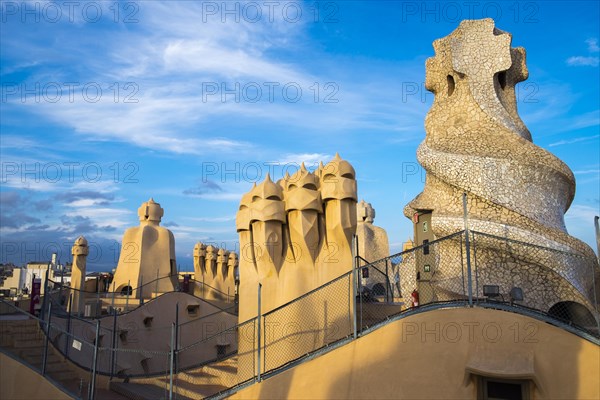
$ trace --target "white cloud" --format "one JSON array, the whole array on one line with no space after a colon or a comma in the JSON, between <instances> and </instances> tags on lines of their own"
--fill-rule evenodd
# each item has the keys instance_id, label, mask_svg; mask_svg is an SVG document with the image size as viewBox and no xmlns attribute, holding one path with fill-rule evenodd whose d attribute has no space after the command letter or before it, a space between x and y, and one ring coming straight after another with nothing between
<instances>
[{"instance_id":1,"label":"white cloud","mask_svg":"<svg viewBox=\"0 0 600 400\"><path fill-rule=\"evenodd\" d=\"M20 40L5 39L15 66L34 59L35 71L28 82L80 82L78 90L86 83L99 83L104 92L98 103L87 102L79 93L72 102L65 89L57 104L46 101L22 104L16 95L7 104L16 107L26 107L27 112L74 130L85 140L114 140L129 143L138 147L180 154L205 155L224 151L241 156L255 154L256 142L269 143L254 135L249 140L238 130L219 135L213 132L233 120L244 127L243 121L260 124L266 121L298 127L341 132L350 129L393 129L397 127L421 127L426 105L396 101L399 89L389 82L389 70L348 71L340 62L332 58L321 61L326 67L313 72L310 63L291 61L284 55L292 52L314 55L312 43L306 39L308 19L297 23L286 22L279 11L271 22L265 14L259 22L222 23L220 14L207 19L203 4L191 2L143 2L136 14L139 23L123 25L128 29L109 29L105 24L54 24L51 28L66 39L61 44L66 63L78 67L54 69L52 62L56 57L48 38L24 31ZM237 83L241 86L256 83L263 91L258 103L250 102L242 89L238 103L230 94L222 101L222 83L230 90ZM282 99L283 86L291 82L303 90L299 103L290 103ZM422 65L416 63L402 73L396 65L392 70L410 80L414 74L422 75ZM218 93L210 96L203 85L215 83L220 88ZM270 82L275 82L275 102L270 102ZM324 103L325 98L335 92L333 97L339 103ZM115 103L115 81L121 89ZM370 78L367 82L357 78L368 73ZM136 103L123 103L127 96ZM331 132L326 139L337 140ZM325 86L334 82L335 90ZM88 44L91 40L95 43L92 49ZM221 8L225 3L214 3Z\"/></svg>"},{"instance_id":2,"label":"white cloud","mask_svg":"<svg viewBox=\"0 0 600 400\"><path fill-rule=\"evenodd\" d=\"M206 222L213 223L234 221L237 217L234 215L229 215L231 216L215 217L190 217L187 219L200 222Z\"/></svg>"},{"instance_id":3,"label":"white cloud","mask_svg":"<svg viewBox=\"0 0 600 400\"><path fill-rule=\"evenodd\" d=\"M325 164L329 162L334 156L328 154L322 153L303 153L295 154L291 154L287 154L277 161L273 161L274 164L283 165L291 165L300 166L303 162L308 167L313 166L317 166L321 161Z\"/></svg>"},{"instance_id":4,"label":"white cloud","mask_svg":"<svg viewBox=\"0 0 600 400\"><path fill-rule=\"evenodd\" d=\"M573 120L572 124L570 124L570 129L578 129L596 126L600 125L600 110L597 110L575 116Z\"/></svg>"},{"instance_id":5,"label":"white cloud","mask_svg":"<svg viewBox=\"0 0 600 400\"><path fill-rule=\"evenodd\" d=\"M600 58L597 56L573 56L566 59L567 64L571 66L590 66L597 67L600 63ZM590 38L585 41L588 46L588 53L596 53L600 51L600 47L598 45L598 40L595 38Z\"/></svg>"},{"instance_id":6,"label":"white cloud","mask_svg":"<svg viewBox=\"0 0 600 400\"><path fill-rule=\"evenodd\" d=\"M110 226L116 229L111 233L104 233L103 236L111 239L118 240L122 237L123 233L126 228L130 227L133 220L132 216L134 212L128 209L108 207L78 207L64 210L67 217L80 217L87 218L94 224L100 226ZM73 227L65 227L69 229Z\"/></svg>"},{"instance_id":7,"label":"white cloud","mask_svg":"<svg viewBox=\"0 0 600 400\"><path fill-rule=\"evenodd\" d=\"M33 147L44 147L49 150L52 147L48 146L43 146L40 142L27 138L20 137L16 135L11 135L2 133L2 140L0 144L0 149L4 150L11 149L29 149Z\"/></svg>"},{"instance_id":8,"label":"white cloud","mask_svg":"<svg viewBox=\"0 0 600 400\"><path fill-rule=\"evenodd\" d=\"M600 169L594 169L590 170L576 170L572 172L577 175L594 174L600 174Z\"/></svg>"},{"instance_id":9,"label":"white cloud","mask_svg":"<svg viewBox=\"0 0 600 400\"><path fill-rule=\"evenodd\" d=\"M571 66L594 66L594 67L598 66L600 62L600 58L599 57L589 56L572 56L567 59L567 64Z\"/></svg>"},{"instance_id":10,"label":"white cloud","mask_svg":"<svg viewBox=\"0 0 600 400\"><path fill-rule=\"evenodd\" d=\"M600 135L593 135L591 136L587 136L579 137L571 139L560 140L560 141L552 143L547 146L552 147L563 145L567 145L581 142L585 142L596 139L600 137Z\"/></svg>"},{"instance_id":11,"label":"white cloud","mask_svg":"<svg viewBox=\"0 0 600 400\"><path fill-rule=\"evenodd\" d=\"M104 203L106 200L102 199L97 199L87 198L85 199L80 199L71 202L67 204L72 207L91 207L100 204Z\"/></svg>"},{"instance_id":12,"label":"white cloud","mask_svg":"<svg viewBox=\"0 0 600 400\"><path fill-rule=\"evenodd\" d=\"M208 200L223 201L235 201L239 202L244 193L236 193L219 192L215 193L192 194L188 195L191 197Z\"/></svg>"},{"instance_id":13,"label":"white cloud","mask_svg":"<svg viewBox=\"0 0 600 400\"><path fill-rule=\"evenodd\" d=\"M128 25L126 30L104 30L100 24L89 24L83 27L85 34L69 35L63 46L71 49L70 54L78 57L78 68L72 70L52 70L43 60L49 57L42 36L30 36L21 40L28 45L27 54L40 60L30 64L40 66L28 84L55 82L79 82L74 100L69 97L69 89L64 87L60 101L25 102L30 113L40 114L58 124L71 127L83 136L91 139L120 140L142 147L182 154L205 154L216 151L248 151L252 148L248 142L215 136L210 128L199 125L213 114L254 116L257 107L253 104L222 103L219 96L214 96L217 101L203 99L202 86L204 82L287 82L298 82L307 89L315 79L297 67L270 58L265 52L272 47L280 47L302 30L302 24L288 24L278 20L255 23L222 23L219 16L206 22L202 5L190 2L147 2L139 7L137 17L140 23ZM98 102L91 102L78 93L86 83L99 83L103 93ZM65 35L78 28L70 22L51 26ZM93 38L98 42L98 49L93 52L88 51L85 41ZM21 105L17 95L10 99L17 106ZM114 87L115 81L121 91L116 95ZM17 60L15 66L25 65Z\"/></svg>"},{"instance_id":14,"label":"white cloud","mask_svg":"<svg viewBox=\"0 0 600 400\"><path fill-rule=\"evenodd\" d=\"M600 51L600 47L598 46L598 42L597 38L590 38L586 40L586 42L588 45L588 51L591 52L598 52Z\"/></svg>"},{"instance_id":15,"label":"white cloud","mask_svg":"<svg viewBox=\"0 0 600 400\"><path fill-rule=\"evenodd\" d=\"M600 209L596 207L584 205L574 204L570 208L565 215L565 222L570 234L589 244L595 243L594 232L594 218L600 215ZM597 250L596 246L591 245L592 249L596 252Z\"/></svg>"}]
</instances>

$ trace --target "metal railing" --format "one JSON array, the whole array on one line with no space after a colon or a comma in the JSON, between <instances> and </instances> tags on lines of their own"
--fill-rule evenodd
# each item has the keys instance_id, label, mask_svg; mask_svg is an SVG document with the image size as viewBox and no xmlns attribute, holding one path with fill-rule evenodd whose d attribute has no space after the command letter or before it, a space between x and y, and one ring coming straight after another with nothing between
<instances>
[{"instance_id":1,"label":"metal railing","mask_svg":"<svg viewBox=\"0 0 600 400\"><path fill-rule=\"evenodd\" d=\"M77 296L83 298L88 302L95 300L97 306L101 307L107 314L112 314L114 309L119 314L130 312L162 295L159 289L160 281L177 279L177 275L161 277L133 288L129 286L120 291L108 291L98 285L98 290L93 291L73 288L69 285L62 282L47 279L46 294L66 311L71 312L76 306L72 303ZM215 303L226 303L235 304L235 295L223 292L203 282L190 279L186 293L203 300ZM86 310L82 309L77 312L79 316L93 318L101 317L96 310L89 310L86 316ZM185 291L178 281L174 291ZM216 305L217 307L231 311L233 308ZM146 298L148 294L150 294L150 298Z\"/></svg>"},{"instance_id":2,"label":"metal railing","mask_svg":"<svg viewBox=\"0 0 600 400\"><path fill-rule=\"evenodd\" d=\"M404 316L435 309L454 307L483 307L509 311L536 318L567 330L600 345L600 328L597 308L584 296L578 296L566 279L554 279L564 283L553 290L534 290L534 285L541 286L539 281L531 278L537 276L556 276L564 266L573 266L583 275L578 277L583 282L592 282L598 268L596 263L583 255L473 231L461 231L371 263L355 254L355 267L349 272L259 317L260 330L254 350L257 362L255 380L265 379L302 361L368 333L380 326ZM554 307L562 303L572 304L574 300L581 301L588 313L587 318L581 318L582 308ZM214 397L223 397L235 390L231 388ZM508 272L506 276L499 275L494 268ZM520 270L530 270L528 275L516 273ZM487 254L494 248L499 254ZM512 262L513 269L506 268Z\"/></svg>"},{"instance_id":3,"label":"metal railing","mask_svg":"<svg viewBox=\"0 0 600 400\"><path fill-rule=\"evenodd\" d=\"M562 274L576 270L578 274L572 282L592 282L598 269L597 264L580 254L468 230L457 232L451 235L376 261L368 263L355 253L355 265L350 271L294 300L245 322L213 332L199 334L196 341L187 343L177 342L178 334L185 324L161 327L175 339L158 349L128 349L119 346L127 332L115 325L111 328L84 319L78 325L87 326L87 332L65 329L59 318L66 318L73 322L76 318L57 306L60 312L52 312L55 301L48 302L48 318L41 320L49 342L65 356L71 358L76 344L89 353L88 365L78 364L94 374L106 374L112 377L141 377L169 391L170 398L179 394L194 398L193 388L208 382L199 374L209 375L217 397L225 395L241 385L267 378L304 360L368 333L379 326L407 315L442 307L481 307L502 309L534 317L567 329L585 338L600 343L600 330L597 305L589 303L589 287L574 287ZM136 375L127 372L123 360L135 359L142 372ZM541 291L540 279L552 279L556 284ZM197 331L190 322L189 331Z\"/></svg>"}]
</instances>

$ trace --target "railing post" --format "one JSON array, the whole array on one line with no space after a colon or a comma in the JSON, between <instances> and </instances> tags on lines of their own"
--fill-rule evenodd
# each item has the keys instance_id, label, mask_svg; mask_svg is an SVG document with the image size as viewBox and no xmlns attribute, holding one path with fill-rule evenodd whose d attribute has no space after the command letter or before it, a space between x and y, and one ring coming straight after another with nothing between
<instances>
[{"instance_id":1,"label":"railing post","mask_svg":"<svg viewBox=\"0 0 600 400\"><path fill-rule=\"evenodd\" d=\"M157 271L157 274L155 282L155 298L158 297L158 287L159 275L159 271Z\"/></svg>"},{"instance_id":2,"label":"railing post","mask_svg":"<svg viewBox=\"0 0 600 400\"><path fill-rule=\"evenodd\" d=\"M261 297L262 285L260 282L258 285L258 294L257 299L258 303L257 308L258 306L257 313L257 337L258 341L257 348L257 381L261 383L261 316Z\"/></svg>"},{"instance_id":3,"label":"railing post","mask_svg":"<svg viewBox=\"0 0 600 400\"><path fill-rule=\"evenodd\" d=\"M171 335L170 348L170 370L169 375L170 373L169 382L169 400L173 400L173 385L174 365L175 343L175 323L172 323Z\"/></svg>"},{"instance_id":4,"label":"railing post","mask_svg":"<svg viewBox=\"0 0 600 400\"><path fill-rule=\"evenodd\" d=\"M363 323L363 287L362 280L363 282L362 274L362 270L361 266L359 249L358 236L354 235L356 236L354 243L355 243L356 264L357 274L359 273L358 268L361 268L360 273L358 276L358 295L360 310L359 308L360 318L360 328L362 331Z\"/></svg>"},{"instance_id":5,"label":"railing post","mask_svg":"<svg viewBox=\"0 0 600 400\"><path fill-rule=\"evenodd\" d=\"M178 351L179 345L179 304L177 301L176 305L175 322L175 341L174 346L175 344L175 350ZM174 362L176 369L177 367L177 360L178 356L177 354L174 358Z\"/></svg>"},{"instance_id":6,"label":"railing post","mask_svg":"<svg viewBox=\"0 0 600 400\"><path fill-rule=\"evenodd\" d=\"M352 302L353 332L353 338L356 339L357 337L357 276L357 267L356 248L355 250L356 242L356 235L353 235L352 238L352 284Z\"/></svg>"},{"instance_id":7,"label":"railing post","mask_svg":"<svg viewBox=\"0 0 600 400\"><path fill-rule=\"evenodd\" d=\"M117 313L115 309L113 308L112 313L113 311L113 329L112 333L111 354L110 376L111 381L114 375L114 370L116 355L116 345L117 323Z\"/></svg>"},{"instance_id":8,"label":"railing post","mask_svg":"<svg viewBox=\"0 0 600 400\"><path fill-rule=\"evenodd\" d=\"M95 386L97 367L97 362L99 342L100 332L100 320L96 320L96 328L94 348L93 359L92 370L88 394L88 400L94 400L95 396Z\"/></svg>"},{"instance_id":9,"label":"railing post","mask_svg":"<svg viewBox=\"0 0 600 400\"><path fill-rule=\"evenodd\" d=\"M467 195L465 191L463 194L463 205L465 240L467 271L468 297L469 306L473 306L472 283L471 269L470 250L470 240L469 236L470 234L468 225L467 202Z\"/></svg>"},{"instance_id":10,"label":"railing post","mask_svg":"<svg viewBox=\"0 0 600 400\"><path fill-rule=\"evenodd\" d=\"M69 340L71 324L71 313L70 313L72 305L72 293L70 293L69 298L69 303L68 305L69 311L67 314L67 333L65 347L65 358L68 358L69 348Z\"/></svg>"},{"instance_id":11,"label":"railing post","mask_svg":"<svg viewBox=\"0 0 600 400\"><path fill-rule=\"evenodd\" d=\"M51 301L49 301L48 308L48 317L46 323L46 334L44 344L44 348L42 364L41 372L42 376L45 376L46 370L47 359L49 343L50 328L51 326L52 305Z\"/></svg>"},{"instance_id":12,"label":"railing post","mask_svg":"<svg viewBox=\"0 0 600 400\"><path fill-rule=\"evenodd\" d=\"M138 292L138 294L140 301L139 300L141 306L142 305L144 304L143 293L143 276L140 276L140 284Z\"/></svg>"},{"instance_id":13,"label":"railing post","mask_svg":"<svg viewBox=\"0 0 600 400\"><path fill-rule=\"evenodd\" d=\"M595 216L594 219L595 230L596 242L598 254L597 258L600 264L600 224L599 222L600 218L599 216Z\"/></svg>"},{"instance_id":14,"label":"railing post","mask_svg":"<svg viewBox=\"0 0 600 400\"><path fill-rule=\"evenodd\" d=\"M48 289L49 267L48 268L45 273L44 288L44 292L42 306L40 310L40 314L39 316L43 321L45 318L45 316L47 300L49 291Z\"/></svg>"},{"instance_id":15,"label":"railing post","mask_svg":"<svg viewBox=\"0 0 600 400\"><path fill-rule=\"evenodd\" d=\"M62 297L63 289L62 278L62 274L61 276L61 283L59 287L59 295L58 300L59 298L59 303L62 307ZM66 305L65 307L65 311L67 309Z\"/></svg>"},{"instance_id":16,"label":"railing post","mask_svg":"<svg viewBox=\"0 0 600 400\"><path fill-rule=\"evenodd\" d=\"M112 295L111 306L113 309L114 310L115 306L114 308L115 298L115 293L116 295L115 290L116 282L113 282L113 291Z\"/></svg>"},{"instance_id":17,"label":"railing post","mask_svg":"<svg viewBox=\"0 0 600 400\"><path fill-rule=\"evenodd\" d=\"M386 281L387 285L386 290L386 302L389 303L389 295L391 290L391 286L389 276L389 259L386 258Z\"/></svg>"},{"instance_id":18,"label":"railing post","mask_svg":"<svg viewBox=\"0 0 600 400\"><path fill-rule=\"evenodd\" d=\"M131 283L129 279L128 281L127 292L126 297L126 301L125 310L123 311L127 312L128 310L129 298L130 294L133 290L131 287Z\"/></svg>"},{"instance_id":19,"label":"railing post","mask_svg":"<svg viewBox=\"0 0 600 400\"><path fill-rule=\"evenodd\" d=\"M600 217L595 215L594 220L596 240L598 255L598 260L600 264L600 225L599 221ZM593 289L594 296L594 300L596 307L596 312L600 312L597 307L598 303L595 276L595 272L593 263L591 267L592 269L592 280L594 291ZM597 318L598 329L600 332L600 318Z\"/></svg>"}]
</instances>

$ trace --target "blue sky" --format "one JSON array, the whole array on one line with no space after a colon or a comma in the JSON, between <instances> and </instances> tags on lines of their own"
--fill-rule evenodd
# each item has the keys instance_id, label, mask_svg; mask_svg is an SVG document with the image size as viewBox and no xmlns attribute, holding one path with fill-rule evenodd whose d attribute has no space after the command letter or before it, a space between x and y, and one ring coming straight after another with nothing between
<instances>
[{"instance_id":1,"label":"blue sky","mask_svg":"<svg viewBox=\"0 0 600 400\"><path fill-rule=\"evenodd\" d=\"M374 223L386 229L394 252L412 235L412 225L402 214L402 207L423 189L424 175L416 162L415 150L425 135L423 121L434 96L423 88L425 59L433 55L432 41L447 35L464 19L494 17L497 27L513 34L513 45L526 47L529 79L518 87L518 109L536 144L550 151L569 165L577 179L577 195L565 218L569 232L594 247L593 216L600 214L600 171L599 2L428 2L390 1L252 2L130 1L59 2L1 0L1 154L2 158L0 235L2 243L1 262L45 260L56 250L62 262L70 260L70 247L77 236L83 233L93 246L87 268L95 270L114 268L123 231L138 224L136 210L151 196L165 208L163 223L175 234L178 263L182 269L192 269L191 251L198 240L236 249L235 215L240 196L270 171L278 178L304 161L311 168L338 152L356 168L360 198L372 203L378 213Z\"/></svg>"}]
</instances>

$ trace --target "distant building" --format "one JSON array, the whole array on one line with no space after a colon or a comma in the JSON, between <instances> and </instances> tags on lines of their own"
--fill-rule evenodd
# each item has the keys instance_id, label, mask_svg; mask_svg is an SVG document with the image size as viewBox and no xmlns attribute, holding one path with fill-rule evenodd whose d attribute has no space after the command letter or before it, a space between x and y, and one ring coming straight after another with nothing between
<instances>
[{"instance_id":1,"label":"distant building","mask_svg":"<svg viewBox=\"0 0 600 400\"><path fill-rule=\"evenodd\" d=\"M12 296L17 294L21 290L22 290L25 284L25 276L24 269L16 266L12 264L8 264L4 265L0 265L0 296Z\"/></svg>"}]
</instances>

